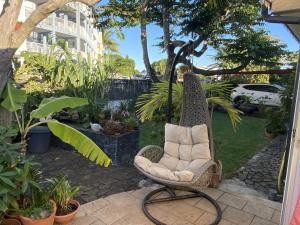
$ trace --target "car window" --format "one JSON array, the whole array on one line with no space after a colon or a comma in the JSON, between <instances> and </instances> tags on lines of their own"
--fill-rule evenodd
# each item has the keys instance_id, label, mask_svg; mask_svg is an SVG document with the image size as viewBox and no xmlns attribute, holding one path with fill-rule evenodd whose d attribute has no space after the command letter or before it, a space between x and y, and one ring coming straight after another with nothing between
<instances>
[{"instance_id":1,"label":"car window","mask_svg":"<svg viewBox=\"0 0 300 225\"><path fill-rule=\"evenodd\" d=\"M276 93L278 93L280 90L276 87L272 86L268 86L266 87L267 91L267 92Z\"/></svg>"},{"instance_id":2,"label":"car window","mask_svg":"<svg viewBox=\"0 0 300 225\"><path fill-rule=\"evenodd\" d=\"M263 89L258 85L245 85L244 88L248 90L259 91L263 91Z\"/></svg>"},{"instance_id":3,"label":"car window","mask_svg":"<svg viewBox=\"0 0 300 225\"><path fill-rule=\"evenodd\" d=\"M280 90L277 88L273 86L267 85L245 85L244 88L248 90L259 91L263 92L278 93Z\"/></svg>"}]
</instances>

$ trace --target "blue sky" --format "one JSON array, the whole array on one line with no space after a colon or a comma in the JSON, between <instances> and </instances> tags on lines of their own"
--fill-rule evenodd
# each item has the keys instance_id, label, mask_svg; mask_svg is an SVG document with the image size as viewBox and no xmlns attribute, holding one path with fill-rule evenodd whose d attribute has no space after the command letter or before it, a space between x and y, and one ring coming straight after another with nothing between
<instances>
[{"instance_id":1,"label":"blue sky","mask_svg":"<svg viewBox=\"0 0 300 225\"><path fill-rule=\"evenodd\" d=\"M142 51L140 39L140 31L138 26L134 28L130 28L124 29L125 40L121 41L118 40L120 50L120 54L124 56L128 55L131 58L135 60L136 65L136 69L143 70L144 66L142 56ZM159 40L157 39L162 36L162 30L158 27L154 25L150 25L147 27L148 35L148 46L150 61L153 62L166 57L165 55L160 48L155 46ZM299 49L299 45L295 39L284 25L278 24L266 24L266 28L269 30L271 35L276 38L281 40L283 43L287 44L289 50L296 51ZM198 59L194 58L194 63L200 66L206 66L214 63L212 56L214 55L214 51L211 49L209 49L206 54L206 55Z\"/></svg>"}]
</instances>

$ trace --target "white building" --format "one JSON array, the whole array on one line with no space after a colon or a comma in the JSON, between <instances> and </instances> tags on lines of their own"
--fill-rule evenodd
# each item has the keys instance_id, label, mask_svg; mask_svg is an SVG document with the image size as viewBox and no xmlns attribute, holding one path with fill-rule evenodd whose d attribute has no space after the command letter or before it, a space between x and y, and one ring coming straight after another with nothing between
<instances>
[{"instance_id":1,"label":"white building","mask_svg":"<svg viewBox=\"0 0 300 225\"><path fill-rule=\"evenodd\" d=\"M78 51L85 58L88 52L94 60L102 53L102 35L93 25L93 21L91 11L88 6L78 2L71 2L61 9L60 9L53 13L41 22L19 48L16 54L20 54L20 52L24 51L37 52L47 54L52 43L54 43L59 40L65 40L73 54L77 54ZM42 4L46 0L24 0L21 9L18 21L20 26L26 20L39 4ZM0 13L2 10L2 5L4 4L4 0L0 0Z\"/></svg>"}]
</instances>

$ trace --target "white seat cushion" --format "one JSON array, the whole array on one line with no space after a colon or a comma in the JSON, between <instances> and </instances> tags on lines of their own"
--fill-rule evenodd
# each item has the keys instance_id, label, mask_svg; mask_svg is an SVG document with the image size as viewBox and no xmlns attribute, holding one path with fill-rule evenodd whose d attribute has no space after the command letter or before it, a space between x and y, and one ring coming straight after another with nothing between
<instances>
[{"instance_id":1,"label":"white seat cushion","mask_svg":"<svg viewBox=\"0 0 300 225\"><path fill-rule=\"evenodd\" d=\"M188 182L193 180L194 174L201 169L204 164L211 160L207 127L205 124L192 127L186 127L170 124L166 124L165 129L165 138L164 155L158 163L153 163L149 160L141 156L135 156L135 163L146 172L156 177L174 181L184 181Z\"/></svg>"}]
</instances>

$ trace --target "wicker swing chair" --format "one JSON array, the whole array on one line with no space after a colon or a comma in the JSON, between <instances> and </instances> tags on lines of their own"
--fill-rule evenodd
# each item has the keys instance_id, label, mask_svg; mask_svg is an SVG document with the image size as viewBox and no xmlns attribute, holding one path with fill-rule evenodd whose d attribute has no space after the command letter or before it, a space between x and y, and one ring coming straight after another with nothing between
<instances>
[{"instance_id":1,"label":"wicker swing chair","mask_svg":"<svg viewBox=\"0 0 300 225\"><path fill-rule=\"evenodd\" d=\"M144 199L142 205L143 211L147 218L157 225L165 225L152 216L147 209L148 204L191 198L198 197L202 197L208 200L215 208L217 213L214 222L210 225L216 225L220 222L222 213L220 207L215 200L200 190L211 185L213 180L214 186L220 179L220 162L214 162L214 156L211 123L205 96L198 78L195 74L189 73L184 74L183 91L183 99L181 115L179 125L170 124L171 120L172 80L176 64L178 58L185 48L193 43L189 42L181 48L174 60L172 72L170 77L169 94L169 106L167 123L165 129L165 144L164 149L158 146L147 146L140 150L134 160L134 164L139 171L149 178L164 186L147 194ZM167 192L170 197L158 198L154 198L159 192ZM177 195L176 190L186 190L192 194Z\"/></svg>"}]
</instances>

